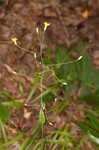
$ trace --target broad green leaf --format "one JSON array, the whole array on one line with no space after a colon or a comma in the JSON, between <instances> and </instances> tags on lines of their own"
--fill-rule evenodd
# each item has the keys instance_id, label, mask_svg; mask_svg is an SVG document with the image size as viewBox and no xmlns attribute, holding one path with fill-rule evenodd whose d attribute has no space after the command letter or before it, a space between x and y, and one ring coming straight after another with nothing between
<instances>
[{"instance_id":1,"label":"broad green leaf","mask_svg":"<svg viewBox=\"0 0 99 150\"><path fill-rule=\"evenodd\" d=\"M82 98L86 96L86 95L90 95L91 93L91 88L83 84L81 86L82 90L81 88L80 98Z\"/></svg>"},{"instance_id":2,"label":"broad green leaf","mask_svg":"<svg viewBox=\"0 0 99 150\"><path fill-rule=\"evenodd\" d=\"M94 70L93 64L92 61L87 52L85 52L83 56L83 60L82 58L79 62L76 63L75 68L78 74L78 79L85 83L92 83L93 82Z\"/></svg>"},{"instance_id":3,"label":"broad green leaf","mask_svg":"<svg viewBox=\"0 0 99 150\"><path fill-rule=\"evenodd\" d=\"M62 71L60 67L62 67L62 65L64 65L65 63L68 63L68 61L70 60L70 55L75 48L75 47L73 47L69 51L66 51L63 48L61 48L58 46L56 47L56 54L54 59L54 64L56 64L56 65L54 65L55 67L56 72L59 72L59 68ZM63 73L63 72L62 73Z\"/></svg>"},{"instance_id":4,"label":"broad green leaf","mask_svg":"<svg viewBox=\"0 0 99 150\"><path fill-rule=\"evenodd\" d=\"M95 93L87 95L83 97L80 97L79 100L83 100L87 102L89 104L91 104L98 108L99 106L99 89L97 89Z\"/></svg>"},{"instance_id":5,"label":"broad green leaf","mask_svg":"<svg viewBox=\"0 0 99 150\"><path fill-rule=\"evenodd\" d=\"M64 87L64 89L67 95L70 96L70 95L72 91L75 87L74 82L71 81L67 81L67 86Z\"/></svg>"},{"instance_id":6,"label":"broad green leaf","mask_svg":"<svg viewBox=\"0 0 99 150\"><path fill-rule=\"evenodd\" d=\"M56 49L55 62L56 64L60 63L64 63L66 61L65 56L66 58L66 52L61 48L57 46ZM58 67L60 67L59 65Z\"/></svg>"},{"instance_id":7,"label":"broad green leaf","mask_svg":"<svg viewBox=\"0 0 99 150\"><path fill-rule=\"evenodd\" d=\"M94 71L93 82L94 80L94 85L96 90L99 89L99 69L98 69Z\"/></svg>"}]
</instances>

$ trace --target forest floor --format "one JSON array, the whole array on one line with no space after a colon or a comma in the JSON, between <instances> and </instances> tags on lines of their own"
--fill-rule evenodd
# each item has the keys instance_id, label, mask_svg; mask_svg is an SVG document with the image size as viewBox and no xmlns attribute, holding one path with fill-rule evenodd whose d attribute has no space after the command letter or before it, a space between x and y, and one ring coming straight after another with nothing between
<instances>
[{"instance_id":1,"label":"forest floor","mask_svg":"<svg viewBox=\"0 0 99 150\"><path fill-rule=\"evenodd\" d=\"M25 105L25 101L28 96L34 81L35 71L33 54L25 52L15 46L11 39L17 37L19 45L24 48L36 53L39 61L40 45L38 41L37 36L36 29L37 27L42 29L43 22L51 23L46 32L46 39L44 42L43 49L50 47L52 52L52 57L54 57L55 48L57 44L58 45L63 48L66 52L74 45L79 43L82 39L84 43L86 48L93 61L95 67L99 69L99 0L60 0L60 2L57 0L19 0L13 1L15 0L9 0L8 4L0 4L0 40L8 41L9 43L0 44L0 76L3 80L0 80L0 89L4 89L14 97L17 102L23 102ZM13 108L11 116L11 120L12 126L5 125L6 130L10 130L11 133L8 139L11 139L18 134L21 130L25 131L26 136L30 135L31 129L35 128L37 123L39 114L40 107L39 102L31 107L27 107L25 106L20 109L17 109ZM55 111L50 113L47 118L54 123L53 127L46 127L47 131L57 129L66 124L66 114L71 115L71 134L77 135L78 140L81 133L75 131L75 125L72 120L77 120L77 116L75 115L74 110L70 110L70 105L61 115L57 115ZM84 146L81 150L87 150L86 146L88 143L91 150L95 150L97 148L93 147L86 139ZM18 84L21 83L23 87L24 91L24 96L21 95ZM26 111L30 113L29 117L26 117L24 121L20 118L22 117ZM15 147L9 148L9 150L14 149L12 150L17 150L20 143L16 143L16 145L14 144ZM25 74L22 76L16 76L13 72L19 73L17 72L21 71L21 74ZM48 103L48 108L55 105L51 102L52 103ZM76 52L73 52L73 57L76 57ZM73 102L71 105L77 106ZM80 105L86 105L85 103L83 104L77 104Z\"/></svg>"}]
</instances>

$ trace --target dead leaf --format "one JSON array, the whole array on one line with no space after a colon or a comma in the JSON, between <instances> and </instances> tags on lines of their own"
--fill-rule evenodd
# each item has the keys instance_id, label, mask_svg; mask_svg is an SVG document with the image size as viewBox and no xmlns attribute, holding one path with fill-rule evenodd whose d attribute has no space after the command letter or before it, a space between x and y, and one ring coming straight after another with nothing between
<instances>
[{"instance_id":1,"label":"dead leaf","mask_svg":"<svg viewBox=\"0 0 99 150\"><path fill-rule=\"evenodd\" d=\"M31 115L31 112L28 112L26 108L24 108L24 117L25 119L29 119Z\"/></svg>"}]
</instances>

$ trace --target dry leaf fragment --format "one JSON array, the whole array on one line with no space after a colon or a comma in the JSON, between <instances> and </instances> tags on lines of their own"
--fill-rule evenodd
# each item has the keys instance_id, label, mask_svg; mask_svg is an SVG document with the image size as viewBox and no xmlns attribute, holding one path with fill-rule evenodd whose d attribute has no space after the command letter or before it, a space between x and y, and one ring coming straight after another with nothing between
<instances>
[{"instance_id":1,"label":"dry leaf fragment","mask_svg":"<svg viewBox=\"0 0 99 150\"><path fill-rule=\"evenodd\" d=\"M27 109L24 108L24 117L25 119L29 119L31 115L31 112L28 112Z\"/></svg>"}]
</instances>

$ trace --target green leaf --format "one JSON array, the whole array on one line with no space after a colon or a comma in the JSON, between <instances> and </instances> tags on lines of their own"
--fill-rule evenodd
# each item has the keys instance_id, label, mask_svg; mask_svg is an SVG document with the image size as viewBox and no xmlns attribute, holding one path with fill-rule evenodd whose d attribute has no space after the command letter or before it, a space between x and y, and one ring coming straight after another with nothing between
<instances>
[{"instance_id":1,"label":"green leaf","mask_svg":"<svg viewBox=\"0 0 99 150\"><path fill-rule=\"evenodd\" d=\"M83 135L80 140L79 143L75 149L76 150L80 150L84 143L85 137L85 135Z\"/></svg>"},{"instance_id":2,"label":"green leaf","mask_svg":"<svg viewBox=\"0 0 99 150\"><path fill-rule=\"evenodd\" d=\"M12 110L9 110L7 106L5 106L0 103L0 118L3 122L7 122L9 118L11 111Z\"/></svg>"},{"instance_id":3,"label":"green leaf","mask_svg":"<svg viewBox=\"0 0 99 150\"><path fill-rule=\"evenodd\" d=\"M97 89L95 93L84 96L85 97L80 97L79 100L83 100L87 102L89 104L93 105L98 108L99 106L99 89Z\"/></svg>"},{"instance_id":4,"label":"green leaf","mask_svg":"<svg viewBox=\"0 0 99 150\"><path fill-rule=\"evenodd\" d=\"M79 64L78 61L75 66L75 68L78 74L78 79L85 83L92 83L93 81L94 69L92 61L87 52L85 52L83 56L83 60L82 58L80 62L79 60Z\"/></svg>"},{"instance_id":5,"label":"green leaf","mask_svg":"<svg viewBox=\"0 0 99 150\"><path fill-rule=\"evenodd\" d=\"M94 145L99 147L99 121L95 114L92 112L88 110L87 112L86 110L87 115L86 113L87 119L84 119L86 120L82 123L77 123L78 126L82 129L84 133L88 134L88 136L90 140L92 143L93 145L94 143Z\"/></svg>"},{"instance_id":6,"label":"green leaf","mask_svg":"<svg viewBox=\"0 0 99 150\"><path fill-rule=\"evenodd\" d=\"M5 90L4 89L0 91L2 95L2 98L4 98L4 100L14 100L14 97Z\"/></svg>"},{"instance_id":7,"label":"green leaf","mask_svg":"<svg viewBox=\"0 0 99 150\"><path fill-rule=\"evenodd\" d=\"M41 124L37 125L37 127L33 132L33 134L32 134L28 144L26 148L25 146L25 150L30 150L30 147L31 145L35 140L40 133L41 131L41 125L39 125Z\"/></svg>"},{"instance_id":8,"label":"green leaf","mask_svg":"<svg viewBox=\"0 0 99 150\"><path fill-rule=\"evenodd\" d=\"M21 82L19 82L18 85L19 90L22 96L24 95L24 90Z\"/></svg>"},{"instance_id":9,"label":"green leaf","mask_svg":"<svg viewBox=\"0 0 99 150\"><path fill-rule=\"evenodd\" d=\"M58 46L56 47L56 54L54 59L54 64L58 64L55 67L58 69L62 66L62 64L66 63L66 62L68 62L68 60L70 60L70 55L75 48L75 47L72 47L69 51L65 51L63 48L61 48ZM58 65L59 64L59 65Z\"/></svg>"},{"instance_id":10,"label":"green leaf","mask_svg":"<svg viewBox=\"0 0 99 150\"><path fill-rule=\"evenodd\" d=\"M61 113L68 104L71 104L69 103L73 100L71 99L72 98L68 99L67 100L62 102L58 107L58 113Z\"/></svg>"},{"instance_id":11,"label":"green leaf","mask_svg":"<svg viewBox=\"0 0 99 150\"><path fill-rule=\"evenodd\" d=\"M47 95L48 94L56 88L56 85L55 85L53 86L52 86L43 91L42 93L35 98L34 97L33 102L35 102L40 99Z\"/></svg>"},{"instance_id":12,"label":"green leaf","mask_svg":"<svg viewBox=\"0 0 99 150\"><path fill-rule=\"evenodd\" d=\"M1 148L9 146L9 145L14 143L19 140L24 136L24 133L22 132L20 133L18 134L20 135L18 135L11 140L6 142L6 143L0 145L0 150L1 150Z\"/></svg>"},{"instance_id":13,"label":"green leaf","mask_svg":"<svg viewBox=\"0 0 99 150\"><path fill-rule=\"evenodd\" d=\"M44 144L44 139L40 139L33 148L32 150L38 150L39 145L40 146L40 150L42 150L44 149L44 146L43 149L42 148L42 144Z\"/></svg>"},{"instance_id":14,"label":"green leaf","mask_svg":"<svg viewBox=\"0 0 99 150\"><path fill-rule=\"evenodd\" d=\"M87 133L90 128L86 125L83 123L77 122L76 124L80 127L81 131L82 129L84 133Z\"/></svg>"},{"instance_id":15,"label":"green leaf","mask_svg":"<svg viewBox=\"0 0 99 150\"><path fill-rule=\"evenodd\" d=\"M41 103L41 107L44 111L46 107L46 106L45 102L42 100Z\"/></svg>"},{"instance_id":16,"label":"green leaf","mask_svg":"<svg viewBox=\"0 0 99 150\"><path fill-rule=\"evenodd\" d=\"M4 106L15 107L19 107L23 106L23 103L19 102L11 101L4 101L6 102L2 102L0 103Z\"/></svg>"},{"instance_id":17,"label":"green leaf","mask_svg":"<svg viewBox=\"0 0 99 150\"><path fill-rule=\"evenodd\" d=\"M99 121L96 116L92 115L92 113L88 113L87 111L87 114L86 114L88 118L87 122L85 119L85 123L86 121L88 125L89 123L89 127L90 125L93 129L97 130L98 133L99 131Z\"/></svg>"},{"instance_id":18,"label":"green leaf","mask_svg":"<svg viewBox=\"0 0 99 150\"><path fill-rule=\"evenodd\" d=\"M81 56L77 59L75 60L71 60L70 55L75 48L76 47L72 47L70 50L66 51L63 49L57 46L56 49L56 54L54 60L55 60L54 63L54 68L56 75L60 80L64 80L65 82L72 81L74 82L76 78L77 80L77 73L75 69L75 62L81 61L79 60L82 59L83 56Z\"/></svg>"},{"instance_id":19,"label":"green leaf","mask_svg":"<svg viewBox=\"0 0 99 150\"><path fill-rule=\"evenodd\" d=\"M7 142L7 137L6 133L3 122L2 122L0 118L0 128L1 128L4 141L5 142ZM6 149L8 150L8 148Z\"/></svg>"},{"instance_id":20,"label":"green leaf","mask_svg":"<svg viewBox=\"0 0 99 150\"><path fill-rule=\"evenodd\" d=\"M76 48L78 49L78 53L81 55L83 55L84 54L85 46L83 41L81 39L79 43L79 44Z\"/></svg>"},{"instance_id":21,"label":"green leaf","mask_svg":"<svg viewBox=\"0 0 99 150\"><path fill-rule=\"evenodd\" d=\"M61 63L62 63L66 60L63 59L66 57L66 52L61 48L57 46L56 49L55 62L56 64ZM63 60L64 60L64 61L63 62Z\"/></svg>"},{"instance_id":22,"label":"green leaf","mask_svg":"<svg viewBox=\"0 0 99 150\"><path fill-rule=\"evenodd\" d=\"M51 60L46 57L43 58L44 63L48 65L48 64L52 64Z\"/></svg>"},{"instance_id":23,"label":"green leaf","mask_svg":"<svg viewBox=\"0 0 99 150\"><path fill-rule=\"evenodd\" d=\"M46 121L44 112L41 108L40 113L40 123L42 126L45 122Z\"/></svg>"},{"instance_id":24,"label":"green leaf","mask_svg":"<svg viewBox=\"0 0 99 150\"><path fill-rule=\"evenodd\" d=\"M97 114L93 111L92 111L89 109L85 109L86 114L86 118L83 123L76 123L86 132L89 130L92 132L94 132L94 131L98 133L99 133L99 122L98 118L99 114L97 117ZM83 109L82 108L82 110L83 110ZM90 129L91 129L92 130L90 130Z\"/></svg>"},{"instance_id":25,"label":"green leaf","mask_svg":"<svg viewBox=\"0 0 99 150\"><path fill-rule=\"evenodd\" d=\"M48 95L43 96L43 101L46 102L50 102L55 100L56 96L51 92L47 94Z\"/></svg>"},{"instance_id":26,"label":"green leaf","mask_svg":"<svg viewBox=\"0 0 99 150\"><path fill-rule=\"evenodd\" d=\"M88 132L88 136L91 142L97 147L99 147L99 135L97 136L93 135L89 130Z\"/></svg>"},{"instance_id":27,"label":"green leaf","mask_svg":"<svg viewBox=\"0 0 99 150\"><path fill-rule=\"evenodd\" d=\"M70 96L70 95L72 91L75 87L74 82L70 81L68 81L67 84L68 85L64 87L64 89L68 96Z\"/></svg>"},{"instance_id":28,"label":"green leaf","mask_svg":"<svg viewBox=\"0 0 99 150\"><path fill-rule=\"evenodd\" d=\"M86 95L90 95L91 93L91 88L83 84L81 86L82 90L81 88L80 98L82 98L86 96Z\"/></svg>"},{"instance_id":29,"label":"green leaf","mask_svg":"<svg viewBox=\"0 0 99 150\"><path fill-rule=\"evenodd\" d=\"M47 56L43 58L44 63L47 64L51 64L52 63L51 58L51 49L49 48L46 49L47 55Z\"/></svg>"},{"instance_id":30,"label":"green leaf","mask_svg":"<svg viewBox=\"0 0 99 150\"><path fill-rule=\"evenodd\" d=\"M94 71L93 82L94 80L94 85L96 90L99 89L99 69L98 69Z\"/></svg>"},{"instance_id":31,"label":"green leaf","mask_svg":"<svg viewBox=\"0 0 99 150\"><path fill-rule=\"evenodd\" d=\"M25 138L19 149L20 150L24 150L27 145L29 142L31 138L31 136L29 136Z\"/></svg>"}]
</instances>

